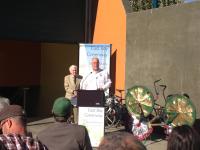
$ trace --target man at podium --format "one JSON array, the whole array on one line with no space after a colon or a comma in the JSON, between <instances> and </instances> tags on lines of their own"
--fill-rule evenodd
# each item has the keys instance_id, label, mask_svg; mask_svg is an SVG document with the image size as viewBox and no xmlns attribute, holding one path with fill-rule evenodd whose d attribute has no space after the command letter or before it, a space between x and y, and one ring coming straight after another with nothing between
<instances>
[{"instance_id":1,"label":"man at podium","mask_svg":"<svg viewBox=\"0 0 200 150\"><path fill-rule=\"evenodd\" d=\"M86 90L103 90L105 91L109 89L111 85L111 80L109 75L107 71L105 70L100 69L99 66L99 59L97 57L93 57L95 58L92 58L91 64L92 68L92 72L91 72L86 76L85 76L81 82L81 89Z\"/></svg>"}]
</instances>

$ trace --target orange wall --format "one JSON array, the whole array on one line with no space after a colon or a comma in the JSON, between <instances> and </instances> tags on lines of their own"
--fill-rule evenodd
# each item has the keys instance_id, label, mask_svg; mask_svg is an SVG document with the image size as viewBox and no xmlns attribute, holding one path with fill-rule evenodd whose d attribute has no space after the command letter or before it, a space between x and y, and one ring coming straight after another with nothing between
<instances>
[{"instance_id":1,"label":"orange wall","mask_svg":"<svg viewBox=\"0 0 200 150\"><path fill-rule=\"evenodd\" d=\"M124 89L125 87L125 59L126 39L126 14L123 5L122 0L99 0L98 4L96 20L94 31L93 39L93 43L105 43L112 44L111 68L111 78L115 81L113 81L115 89ZM118 95L120 93L116 92L117 96ZM115 61L115 55L116 57L116 64ZM112 75L113 72L114 75Z\"/></svg>"}]
</instances>

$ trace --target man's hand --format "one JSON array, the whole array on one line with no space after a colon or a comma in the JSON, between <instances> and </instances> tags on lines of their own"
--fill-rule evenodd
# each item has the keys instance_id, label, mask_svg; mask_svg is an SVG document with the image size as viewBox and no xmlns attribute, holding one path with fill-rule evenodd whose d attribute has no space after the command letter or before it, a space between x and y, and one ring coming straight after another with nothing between
<instances>
[{"instance_id":1,"label":"man's hand","mask_svg":"<svg viewBox=\"0 0 200 150\"><path fill-rule=\"evenodd\" d=\"M78 95L77 94L77 90L74 90L73 93L74 96Z\"/></svg>"}]
</instances>

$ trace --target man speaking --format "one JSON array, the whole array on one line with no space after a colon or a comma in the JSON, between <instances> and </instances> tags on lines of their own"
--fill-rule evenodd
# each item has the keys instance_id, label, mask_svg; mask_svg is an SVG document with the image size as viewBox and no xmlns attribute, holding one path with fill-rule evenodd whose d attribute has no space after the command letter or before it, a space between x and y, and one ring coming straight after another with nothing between
<instances>
[{"instance_id":1,"label":"man speaking","mask_svg":"<svg viewBox=\"0 0 200 150\"><path fill-rule=\"evenodd\" d=\"M97 57L93 57L91 62L92 68L92 72L91 72L86 76L85 76L81 82L81 89L86 90L102 90L106 91L110 88L111 84L110 76L109 75L107 71L105 70L100 69L99 66L99 59Z\"/></svg>"}]
</instances>

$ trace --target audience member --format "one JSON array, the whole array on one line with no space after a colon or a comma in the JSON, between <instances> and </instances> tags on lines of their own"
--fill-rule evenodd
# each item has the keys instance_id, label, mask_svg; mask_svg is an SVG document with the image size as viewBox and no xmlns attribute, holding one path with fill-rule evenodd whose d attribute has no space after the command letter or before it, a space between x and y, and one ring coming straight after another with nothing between
<instances>
[{"instance_id":1,"label":"audience member","mask_svg":"<svg viewBox=\"0 0 200 150\"><path fill-rule=\"evenodd\" d=\"M115 133L110 133L104 137L100 144L98 148L98 150L146 150L146 147L138 140L134 137L134 135L127 132L113 132Z\"/></svg>"},{"instance_id":2,"label":"audience member","mask_svg":"<svg viewBox=\"0 0 200 150\"><path fill-rule=\"evenodd\" d=\"M75 124L70 124L70 123L69 119L71 115L72 107L70 100L67 99L63 97L60 97L55 100L52 111L54 117L56 122L53 125L42 131L38 134L38 139L46 145L48 149L53 150L92 150L87 130L84 126L82 126Z\"/></svg>"},{"instance_id":3,"label":"audience member","mask_svg":"<svg viewBox=\"0 0 200 150\"><path fill-rule=\"evenodd\" d=\"M4 144L0 141L0 150L7 150Z\"/></svg>"},{"instance_id":4,"label":"audience member","mask_svg":"<svg viewBox=\"0 0 200 150\"><path fill-rule=\"evenodd\" d=\"M183 126L178 126L173 129L171 134L169 136L167 148L167 150L199 150L200 148L200 137L196 130L191 127L187 125L181 125Z\"/></svg>"},{"instance_id":5,"label":"audience member","mask_svg":"<svg viewBox=\"0 0 200 150\"><path fill-rule=\"evenodd\" d=\"M3 135L0 135L0 141L4 144L7 149L11 150L20 149L20 150L25 149L31 150L46 149L44 145L43 145L38 141L30 137L26 136L26 118L24 114L23 109L18 105L5 105L5 107L1 109L0 114L0 123Z\"/></svg>"},{"instance_id":6,"label":"audience member","mask_svg":"<svg viewBox=\"0 0 200 150\"><path fill-rule=\"evenodd\" d=\"M0 96L0 103L3 102L9 104L10 104L10 100L8 98Z\"/></svg>"},{"instance_id":7,"label":"audience member","mask_svg":"<svg viewBox=\"0 0 200 150\"><path fill-rule=\"evenodd\" d=\"M2 109L3 111L4 107L5 107L9 105L9 103L2 101L0 101L0 113Z\"/></svg>"},{"instance_id":8,"label":"audience member","mask_svg":"<svg viewBox=\"0 0 200 150\"><path fill-rule=\"evenodd\" d=\"M9 105L10 104L4 101L0 101L0 113L4 108L5 107ZM4 134L2 132L2 128L0 128L0 134Z\"/></svg>"}]
</instances>

